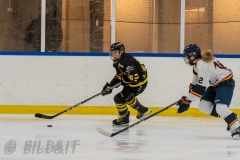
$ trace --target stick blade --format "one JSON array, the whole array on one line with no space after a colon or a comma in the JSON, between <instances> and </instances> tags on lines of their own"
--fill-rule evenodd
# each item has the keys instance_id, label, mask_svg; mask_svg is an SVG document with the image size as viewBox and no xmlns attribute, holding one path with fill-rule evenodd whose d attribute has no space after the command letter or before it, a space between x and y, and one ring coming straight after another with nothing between
<instances>
[{"instance_id":1,"label":"stick blade","mask_svg":"<svg viewBox=\"0 0 240 160\"><path fill-rule=\"evenodd\" d=\"M55 116L49 116L38 113L36 113L35 116L37 118L51 119Z\"/></svg>"},{"instance_id":2,"label":"stick blade","mask_svg":"<svg viewBox=\"0 0 240 160\"><path fill-rule=\"evenodd\" d=\"M108 137L112 137L112 133L110 133L106 131L99 127L98 126L96 130L99 132L99 133Z\"/></svg>"},{"instance_id":3,"label":"stick blade","mask_svg":"<svg viewBox=\"0 0 240 160\"><path fill-rule=\"evenodd\" d=\"M36 112L35 117L40 118L42 118L43 115L39 113L37 113Z\"/></svg>"}]
</instances>

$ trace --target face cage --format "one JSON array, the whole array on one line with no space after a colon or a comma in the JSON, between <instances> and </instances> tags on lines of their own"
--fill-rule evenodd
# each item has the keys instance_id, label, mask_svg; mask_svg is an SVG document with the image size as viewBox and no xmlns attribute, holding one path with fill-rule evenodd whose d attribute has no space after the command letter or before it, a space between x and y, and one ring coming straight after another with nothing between
<instances>
[{"instance_id":1,"label":"face cage","mask_svg":"<svg viewBox=\"0 0 240 160\"><path fill-rule=\"evenodd\" d=\"M110 51L109 54L110 59L114 62L112 63L116 63L121 59L116 59L115 61L112 55L112 51ZM121 53L119 49L120 54L121 56Z\"/></svg>"},{"instance_id":2,"label":"face cage","mask_svg":"<svg viewBox=\"0 0 240 160\"><path fill-rule=\"evenodd\" d=\"M188 59L188 56L184 54L184 57L183 58L185 63L190 66L193 66L194 65L193 61L195 60L195 58L192 62L189 57Z\"/></svg>"}]
</instances>

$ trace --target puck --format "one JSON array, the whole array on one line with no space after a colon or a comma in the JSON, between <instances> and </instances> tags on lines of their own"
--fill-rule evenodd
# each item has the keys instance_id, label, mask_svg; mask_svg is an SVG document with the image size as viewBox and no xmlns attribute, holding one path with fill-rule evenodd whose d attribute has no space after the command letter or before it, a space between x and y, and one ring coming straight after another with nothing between
<instances>
[{"instance_id":1,"label":"puck","mask_svg":"<svg viewBox=\"0 0 240 160\"><path fill-rule=\"evenodd\" d=\"M47 125L47 127L52 127L52 125Z\"/></svg>"}]
</instances>

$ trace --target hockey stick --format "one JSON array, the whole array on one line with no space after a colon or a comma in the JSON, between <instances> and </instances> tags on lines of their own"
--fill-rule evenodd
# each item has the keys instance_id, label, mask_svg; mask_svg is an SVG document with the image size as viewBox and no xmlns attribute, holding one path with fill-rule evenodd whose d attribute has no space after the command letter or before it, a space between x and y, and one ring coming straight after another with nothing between
<instances>
[{"instance_id":1,"label":"hockey stick","mask_svg":"<svg viewBox=\"0 0 240 160\"><path fill-rule=\"evenodd\" d=\"M52 119L60 115L73 109L74 108L75 108L80 105L98 96L102 94L102 92L99 93L83 101L78 103L63 111L59 113L52 116L42 114L38 113L35 114L35 117L39 118L48 119ZM118 83L112 87L109 87L111 88L107 90L106 88L106 92L107 91L116 87L120 86L121 84L121 82Z\"/></svg>"},{"instance_id":2,"label":"hockey stick","mask_svg":"<svg viewBox=\"0 0 240 160\"><path fill-rule=\"evenodd\" d=\"M99 127L98 126L96 130L101 134L109 137L112 137L122 132L124 132L124 131L133 127L136 125L140 124L141 122L145 121L150 118L164 111L165 110L166 110L176 104L178 102L174 102L174 103L166 107L159 111L158 111L151 115L131 125L119 131L114 133L110 133L106 131Z\"/></svg>"}]
</instances>

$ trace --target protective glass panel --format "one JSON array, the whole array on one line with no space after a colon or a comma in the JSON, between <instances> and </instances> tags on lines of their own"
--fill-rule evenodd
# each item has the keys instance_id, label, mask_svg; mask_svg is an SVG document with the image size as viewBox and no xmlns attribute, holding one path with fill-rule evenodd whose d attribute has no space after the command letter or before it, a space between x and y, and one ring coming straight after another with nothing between
<instances>
[{"instance_id":1,"label":"protective glass panel","mask_svg":"<svg viewBox=\"0 0 240 160\"><path fill-rule=\"evenodd\" d=\"M62 20L63 37L61 51L68 52L68 51L73 52L77 52L81 51L88 52L105 52L107 48L106 46L109 46L110 42L110 20L111 4L111 0L105 0L101 1L95 0L62 0L62 16L58 18Z\"/></svg>"},{"instance_id":2,"label":"protective glass panel","mask_svg":"<svg viewBox=\"0 0 240 160\"><path fill-rule=\"evenodd\" d=\"M54 51L73 52L108 52L111 39L111 0L47 0L47 3L49 15L46 16L46 51L50 52ZM116 0L116 41L120 41L125 44L127 52L179 53L180 45L180 14L181 0L155 0L151 1L145 0ZM212 49L214 53L239 53L240 46L238 45L239 41L240 25L240 4L238 0L226 1L228 0L186 0L185 21L185 45L192 43L197 43L203 50L208 49ZM41 23L40 24L41 0L0 0L0 30L1 34L0 43L0 51L40 51Z\"/></svg>"},{"instance_id":3,"label":"protective glass panel","mask_svg":"<svg viewBox=\"0 0 240 160\"><path fill-rule=\"evenodd\" d=\"M116 6L117 10L116 21L116 40L124 43L126 47L126 52L156 52L175 53L179 53L180 43L180 5L181 0L155 0L151 1L147 0L117 0L117 4Z\"/></svg>"},{"instance_id":4,"label":"protective glass panel","mask_svg":"<svg viewBox=\"0 0 240 160\"><path fill-rule=\"evenodd\" d=\"M96 0L46 0L47 5L46 8L46 41L46 51L49 52L61 51L66 52L101 52L108 51L110 44L110 22L111 0L98 1ZM0 0L0 31L2 34L0 40L0 50L5 51L40 51L41 45L41 0Z\"/></svg>"},{"instance_id":5,"label":"protective glass panel","mask_svg":"<svg viewBox=\"0 0 240 160\"><path fill-rule=\"evenodd\" d=\"M239 44L240 24L240 4L238 0L234 0L230 1L226 0L186 0L186 8L185 12L186 14L185 41L185 45L188 45L190 43L196 43L200 46L202 50L212 49L213 53L239 53L240 48Z\"/></svg>"},{"instance_id":6,"label":"protective glass panel","mask_svg":"<svg viewBox=\"0 0 240 160\"><path fill-rule=\"evenodd\" d=\"M26 27L28 26L31 20L32 19L37 17L40 12L39 11L40 0L0 0L0 31L1 35L0 42L0 50L3 51L23 51L24 49L24 43Z\"/></svg>"}]
</instances>

